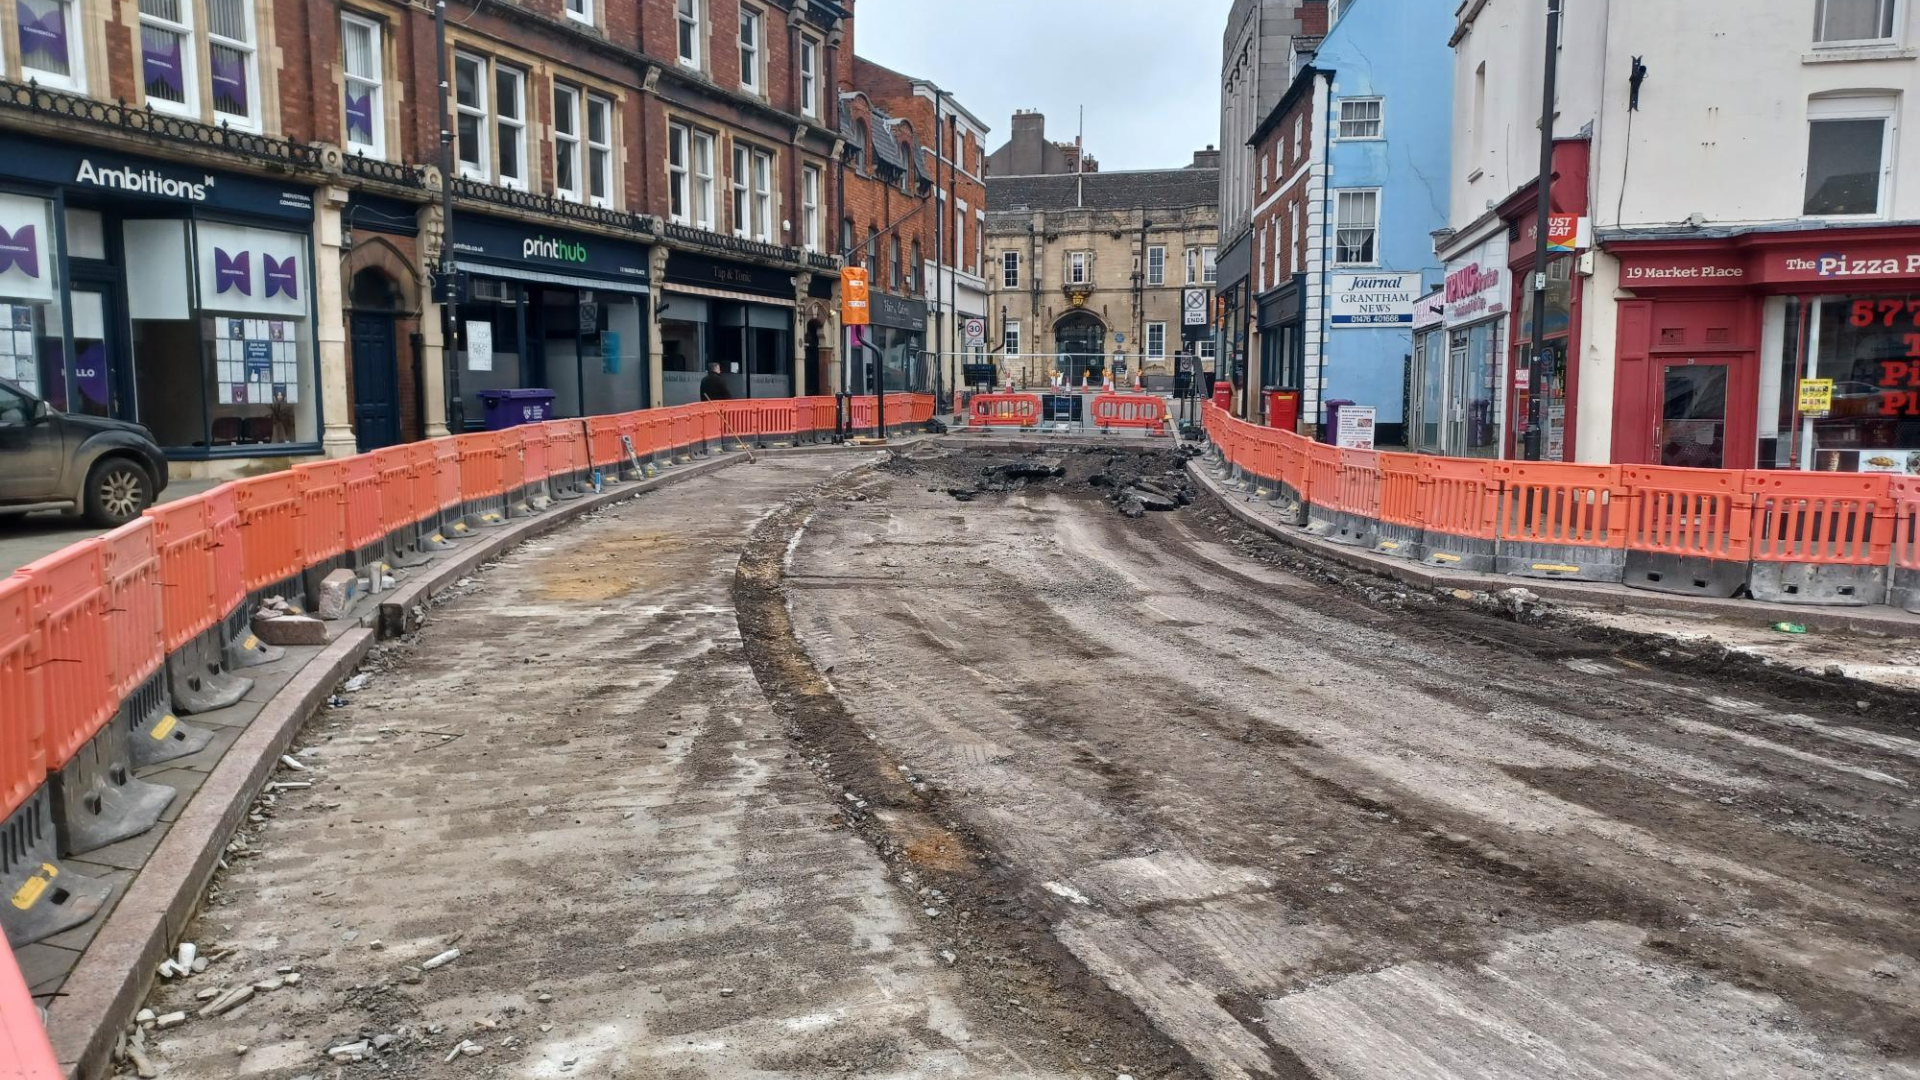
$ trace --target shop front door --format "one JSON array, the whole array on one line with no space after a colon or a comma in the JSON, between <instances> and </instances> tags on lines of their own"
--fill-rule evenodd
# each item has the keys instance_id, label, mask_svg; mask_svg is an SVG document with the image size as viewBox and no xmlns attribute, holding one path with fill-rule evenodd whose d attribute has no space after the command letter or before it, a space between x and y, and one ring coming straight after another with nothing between
<instances>
[{"instance_id":1,"label":"shop front door","mask_svg":"<svg viewBox=\"0 0 1920 1080\"><path fill-rule=\"evenodd\" d=\"M1755 401L1753 359L1743 356L1663 358L1654 364L1660 410L1650 459L1666 466L1694 468L1753 468L1755 455L1754 420L1750 410L1738 406Z\"/></svg>"},{"instance_id":2,"label":"shop front door","mask_svg":"<svg viewBox=\"0 0 1920 1080\"><path fill-rule=\"evenodd\" d=\"M114 290L106 285L76 283L71 291L74 345L67 378L72 393L65 405L68 412L133 421L124 353L124 341Z\"/></svg>"},{"instance_id":3,"label":"shop front door","mask_svg":"<svg viewBox=\"0 0 1920 1080\"><path fill-rule=\"evenodd\" d=\"M351 318L351 341L354 382L353 395L354 426L358 450L365 452L393 445L399 441L398 385L394 317L386 312L354 312Z\"/></svg>"}]
</instances>

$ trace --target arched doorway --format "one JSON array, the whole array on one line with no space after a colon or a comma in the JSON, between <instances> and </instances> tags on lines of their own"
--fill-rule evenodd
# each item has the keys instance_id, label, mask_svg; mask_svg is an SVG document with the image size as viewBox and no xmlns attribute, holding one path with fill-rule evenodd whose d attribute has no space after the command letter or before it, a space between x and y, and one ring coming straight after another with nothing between
<instances>
[{"instance_id":1,"label":"arched doorway","mask_svg":"<svg viewBox=\"0 0 1920 1080\"><path fill-rule=\"evenodd\" d=\"M352 372L353 423L358 449L363 452L393 445L400 441L399 378L395 318L401 307L398 286L386 272L375 267L356 271L351 282L349 326Z\"/></svg>"},{"instance_id":2,"label":"arched doorway","mask_svg":"<svg viewBox=\"0 0 1920 1080\"><path fill-rule=\"evenodd\" d=\"M1081 310L1068 313L1055 324L1056 368L1071 384L1077 384L1083 375L1089 383L1099 383L1105 376L1107 327L1091 312Z\"/></svg>"}]
</instances>

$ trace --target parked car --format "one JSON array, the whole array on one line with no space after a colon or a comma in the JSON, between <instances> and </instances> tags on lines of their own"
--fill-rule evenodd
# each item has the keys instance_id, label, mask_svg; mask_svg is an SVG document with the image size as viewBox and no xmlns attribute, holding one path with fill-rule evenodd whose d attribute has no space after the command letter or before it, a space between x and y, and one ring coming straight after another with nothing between
<instances>
[{"instance_id":1,"label":"parked car","mask_svg":"<svg viewBox=\"0 0 1920 1080\"><path fill-rule=\"evenodd\" d=\"M112 419L61 412L14 383L0 379L0 516L43 510L80 511L93 524L109 529L135 518L150 506L167 482L167 461L148 430L140 425Z\"/></svg>"}]
</instances>

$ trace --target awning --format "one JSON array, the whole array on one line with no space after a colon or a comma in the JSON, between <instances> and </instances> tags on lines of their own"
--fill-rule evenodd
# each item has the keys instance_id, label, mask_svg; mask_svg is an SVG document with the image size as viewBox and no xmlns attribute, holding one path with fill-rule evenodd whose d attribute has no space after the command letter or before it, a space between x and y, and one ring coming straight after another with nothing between
<instances>
[{"instance_id":1,"label":"awning","mask_svg":"<svg viewBox=\"0 0 1920 1080\"><path fill-rule=\"evenodd\" d=\"M665 290L685 294L732 301L763 304L795 308L799 305L793 297L776 297L667 282L663 282L661 287Z\"/></svg>"},{"instance_id":2,"label":"awning","mask_svg":"<svg viewBox=\"0 0 1920 1080\"><path fill-rule=\"evenodd\" d=\"M457 269L474 275L566 286L584 289L614 291L643 295L650 294L649 284L644 281L576 276L495 264L457 261L453 264Z\"/></svg>"}]
</instances>

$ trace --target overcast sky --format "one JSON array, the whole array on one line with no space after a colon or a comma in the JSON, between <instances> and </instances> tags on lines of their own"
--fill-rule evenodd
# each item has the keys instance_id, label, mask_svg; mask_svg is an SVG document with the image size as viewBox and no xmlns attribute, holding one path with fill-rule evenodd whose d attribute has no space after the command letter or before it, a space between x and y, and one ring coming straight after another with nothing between
<instances>
[{"instance_id":1,"label":"overcast sky","mask_svg":"<svg viewBox=\"0 0 1920 1080\"><path fill-rule=\"evenodd\" d=\"M1086 145L1103 170L1175 167L1190 164L1193 151L1219 141L1219 79L1221 44L1230 0L859 0L856 9L856 51L863 57L906 74L936 82L990 128L989 151L1006 142L1014 109L1038 109L1046 114L1049 139L1069 142L1077 132L1079 106L1086 106Z\"/></svg>"}]
</instances>

